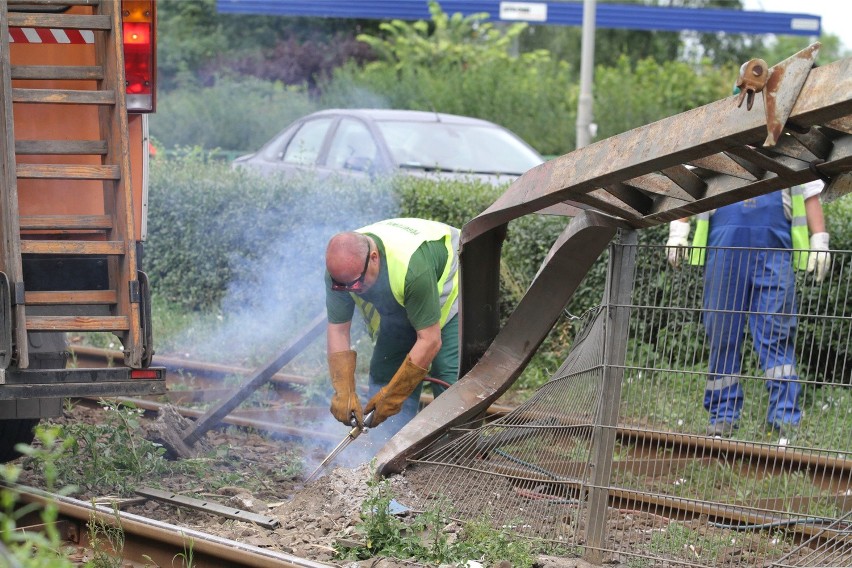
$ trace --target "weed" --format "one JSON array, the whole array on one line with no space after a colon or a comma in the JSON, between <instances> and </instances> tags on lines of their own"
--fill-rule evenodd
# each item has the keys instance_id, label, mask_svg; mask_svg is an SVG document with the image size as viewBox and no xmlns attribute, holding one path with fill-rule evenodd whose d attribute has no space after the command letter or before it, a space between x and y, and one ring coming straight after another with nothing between
<instances>
[{"instance_id":1,"label":"weed","mask_svg":"<svg viewBox=\"0 0 852 568\"><path fill-rule=\"evenodd\" d=\"M672 522L662 531L655 534L651 539L650 550L659 553L667 554L693 562L701 561L706 562L715 560L720 550L728 544L728 537L723 535L717 536L705 536L677 522Z\"/></svg>"},{"instance_id":2,"label":"weed","mask_svg":"<svg viewBox=\"0 0 852 568\"><path fill-rule=\"evenodd\" d=\"M505 531L500 531L492 527L487 514L474 521L463 523L460 531L452 530L451 508L446 501L440 501L433 507L416 515L407 522L390 513L390 505L394 498L387 480L375 480L371 478L368 482L369 494L362 507L362 522L358 528L365 538L364 546L338 551L341 558L366 559L381 556L418 561L436 565L477 560L488 565L495 565L501 561L509 561L512 566L523 568L533 566L532 544L528 541L512 539Z\"/></svg>"},{"instance_id":3,"label":"weed","mask_svg":"<svg viewBox=\"0 0 852 568\"><path fill-rule=\"evenodd\" d=\"M142 411L134 406L101 401L105 413L102 421L96 424L72 423L62 427L62 436L71 443L71 453L62 460L62 471L69 475L66 481L87 488L96 487L114 489L123 494L128 494L139 481L157 477L171 469L165 458L165 449L139 436L139 417Z\"/></svg>"},{"instance_id":4,"label":"weed","mask_svg":"<svg viewBox=\"0 0 852 568\"><path fill-rule=\"evenodd\" d=\"M93 551L93 558L86 564L87 568L121 568L123 561L121 554L123 550L125 541L125 535L120 522L119 508L113 507L114 522L109 522L100 518L93 512L87 523L89 543Z\"/></svg>"},{"instance_id":5,"label":"weed","mask_svg":"<svg viewBox=\"0 0 852 568\"><path fill-rule=\"evenodd\" d=\"M0 546L3 556L10 566L23 566L29 568L70 568L74 565L65 557L62 542L56 523L59 513L57 503L48 500L45 504L33 503L18 507L19 492L10 486L5 486L0 489ZM24 455L35 456L44 463L45 480L46 490L60 494L68 494L70 489L56 490L57 470L57 462L68 446L58 436L58 428L43 428L36 433L41 448L20 444L15 448ZM43 525L43 532L34 532L19 530L17 525L19 520L38 511ZM6 484L12 484L16 482L21 472L21 467L14 464L4 464L0 469L0 481Z\"/></svg>"},{"instance_id":6,"label":"weed","mask_svg":"<svg viewBox=\"0 0 852 568\"><path fill-rule=\"evenodd\" d=\"M140 436L139 417L142 411L131 404L124 405L101 401L105 412L101 421L95 424L75 423L64 425L45 423L37 427L37 436L47 448L43 450L31 449L26 452L28 463L47 480L57 481L67 486L77 486L82 489L96 489L103 493L115 491L123 495L130 494L135 486L178 470L183 471L192 468L192 461L170 462L165 458L166 449ZM64 451L52 454L49 449L58 443Z\"/></svg>"},{"instance_id":7,"label":"weed","mask_svg":"<svg viewBox=\"0 0 852 568\"><path fill-rule=\"evenodd\" d=\"M174 559L180 559L181 565L180 563L181 568L194 568L194 540L190 538L188 541L184 541L184 549L182 553L175 555Z\"/></svg>"},{"instance_id":8,"label":"weed","mask_svg":"<svg viewBox=\"0 0 852 568\"><path fill-rule=\"evenodd\" d=\"M627 559L627 564L628 568L646 568L651 565L651 561L648 558L635 556L632 556Z\"/></svg>"},{"instance_id":9,"label":"weed","mask_svg":"<svg viewBox=\"0 0 852 568\"><path fill-rule=\"evenodd\" d=\"M461 546L465 552L461 553L462 558L476 558L485 565L494 566L503 561L508 561L511 566L532 566L534 561L531 542L513 539L505 532L494 529L490 522L488 514L483 514L481 517L464 525Z\"/></svg>"}]
</instances>

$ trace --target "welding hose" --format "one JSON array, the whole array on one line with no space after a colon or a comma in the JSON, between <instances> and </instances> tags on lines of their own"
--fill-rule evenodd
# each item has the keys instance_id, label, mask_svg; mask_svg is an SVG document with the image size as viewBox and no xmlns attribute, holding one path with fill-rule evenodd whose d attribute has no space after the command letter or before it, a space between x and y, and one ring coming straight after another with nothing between
<instances>
[{"instance_id":1,"label":"welding hose","mask_svg":"<svg viewBox=\"0 0 852 568\"><path fill-rule=\"evenodd\" d=\"M443 380L427 376L423 380L423 382L426 382L433 383L447 389L450 388L451 384Z\"/></svg>"},{"instance_id":2,"label":"welding hose","mask_svg":"<svg viewBox=\"0 0 852 568\"><path fill-rule=\"evenodd\" d=\"M711 522L707 525L717 528L737 531L756 530L799 525L814 525L814 526L837 523L837 519L817 517L808 517L810 518L794 519L758 524L727 524ZM849 528L844 529L833 529L833 532L846 534L852 532Z\"/></svg>"}]
</instances>

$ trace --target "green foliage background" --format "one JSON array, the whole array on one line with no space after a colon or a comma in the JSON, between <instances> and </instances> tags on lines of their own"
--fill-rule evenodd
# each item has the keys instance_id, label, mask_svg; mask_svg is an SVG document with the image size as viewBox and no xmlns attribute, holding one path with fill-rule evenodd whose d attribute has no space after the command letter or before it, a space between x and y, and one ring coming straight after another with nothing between
<instances>
[{"instance_id":1,"label":"green foliage background","mask_svg":"<svg viewBox=\"0 0 852 568\"><path fill-rule=\"evenodd\" d=\"M430 2L431 22L344 22L215 15L214 0L160 0L160 69L163 73L157 113L151 116L151 132L157 144L169 150L153 163L146 265L159 302L196 313L245 312L246 329L262 321L271 335L274 326L302 315L321 302L318 286L325 243L332 233L394 215L434 218L460 227L493 203L502 189L474 184L422 182L408 178L381 180L321 180L308 176L291 182L253 177L210 159L209 149L218 149L229 155L255 150L297 117L325 107L376 107L430 110L481 117L509 127L545 155L563 155L574 148L578 82L579 30L515 25L497 27L479 16L446 15L437 3ZM728 96L740 62L759 54L772 64L806 45L809 38L785 37L767 45L753 37L701 34L702 57L684 52L681 34L599 29L594 94L598 140ZM522 295L566 219L530 216L511 222L501 267L502 309L507 315ZM604 258L596 264L565 310L577 315L601 301L606 266ZM568 319L563 319L540 351L544 368L557 366L574 331ZM849 206L841 203L827 209L833 248L850 248ZM845 356L844 329L833 329L823 342L817 366ZM842 56L835 36L823 39L822 64ZM806 292L821 296L801 301L837 303L837 286ZM641 242L664 244L665 226L642 231ZM324 39L327 45L320 60L314 50L298 48ZM648 339L667 336L663 326L645 331ZM817 334L804 323L803 333ZM695 5L716 5L710 0Z\"/></svg>"}]
</instances>

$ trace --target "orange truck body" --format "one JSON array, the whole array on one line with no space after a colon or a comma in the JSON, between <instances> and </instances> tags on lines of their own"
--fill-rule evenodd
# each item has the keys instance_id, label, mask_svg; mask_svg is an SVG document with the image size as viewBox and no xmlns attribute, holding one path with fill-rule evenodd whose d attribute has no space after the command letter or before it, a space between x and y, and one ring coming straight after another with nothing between
<instances>
[{"instance_id":1,"label":"orange truck body","mask_svg":"<svg viewBox=\"0 0 852 568\"><path fill-rule=\"evenodd\" d=\"M91 106L77 105L50 106L33 104L16 104L14 110L16 139L98 139L99 134L97 109ZM103 194L100 183L86 180L76 181L75 200L67 200L66 181L26 179L17 181L20 215L34 215L57 212L57 204L67 214L104 214ZM133 200L135 235L137 241L144 241L145 218L147 211L147 180L149 149L147 129L147 115L128 112L128 142ZM95 64L95 48L93 44L72 44L16 42L10 45L10 58L13 65L71 65L86 66ZM85 89L92 87L81 81L42 81L12 80L13 87L26 88ZM80 163L81 157L51 156L52 163ZM44 163L45 158L40 156L20 156L19 162ZM66 13L91 14L91 7L73 6ZM67 119L69 112L79 117L71 129ZM94 165L101 163L97 156L82 157Z\"/></svg>"},{"instance_id":2,"label":"orange truck body","mask_svg":"<svg viewBox=\"0 0 852 568\"><path fill-rule=\"evenodd\" d=\"M0 131L0 286L0 462L15 458L14 444L32 440L34 425L42 418L59 415L65 397L135 396L165 393L165 369L150 366L153 352L149 289L142 265L142 247L146 231L149 144L146 113L154 111L156 13L154 0L94 0L90 5L78 0L0 0L0 69L3 127ZM124 345L124 363L109 369L68 368L66 333L113 332Z\"/></svg>"}]
</instances>

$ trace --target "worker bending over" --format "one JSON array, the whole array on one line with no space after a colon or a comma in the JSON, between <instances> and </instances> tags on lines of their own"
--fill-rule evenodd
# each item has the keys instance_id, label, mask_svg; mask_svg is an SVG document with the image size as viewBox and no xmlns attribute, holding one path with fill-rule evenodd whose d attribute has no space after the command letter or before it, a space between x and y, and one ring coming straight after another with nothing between
<instances>
[{"instance_id":1,"label":"worker bending over","mask_svg":"<svg viewBox=\"0 0 852 568\"><path fill-rule=\"evenodd\" d=\"M459 340L457 315L459 287L457 251L460 231L444 223L414 218L399 218L382 221L354 231L337 234L330 239L326 252L326 302L328 318L327 343L329 369L334 390L331 406L332 415L342 423L363 425L364 416L374 411L369 427L388 422L381 430L383 439L388 439L406 424L418 411L422 382L429 375L450 385L458 378ZM369 402L362 408L355 387L356 352L351 349L351 323L356 305L362 314L375 344L369 371ZM432 387L436 397L446 389L433 383Z\"/></svg>"}]
</instances>

